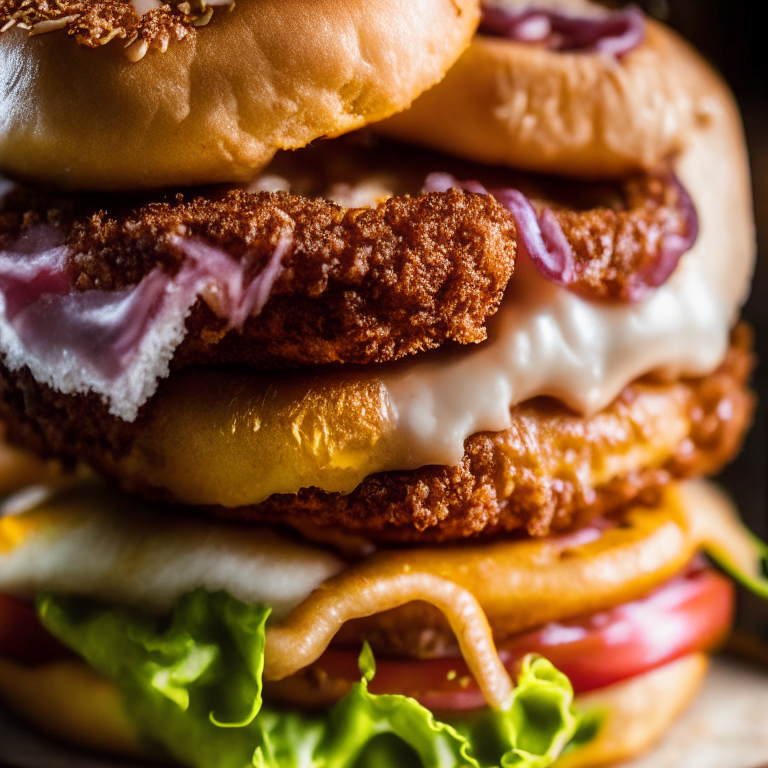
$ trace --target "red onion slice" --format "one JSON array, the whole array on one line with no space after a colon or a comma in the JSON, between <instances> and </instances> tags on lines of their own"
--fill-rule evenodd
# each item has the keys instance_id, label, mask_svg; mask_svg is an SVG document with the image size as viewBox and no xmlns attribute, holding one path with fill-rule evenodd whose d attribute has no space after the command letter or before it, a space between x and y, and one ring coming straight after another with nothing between
<instances>
[{"instance_id":1,"label":"red onion slice","mask_svg":"<svg viewBox=\"0 0 768 768\"><path fill-rule=\"evenodd\" d=\"M677 207L685 223L685 232L681 234L668 232L663 235L659 242L657 258L635 276L627 288L630 300L639 301L654 289L665 283L674 271L682 255L692 248L698 238L699 230L699 220L695 204L687 190L676 176L672 175L668 182L673 185L677 193Z\"/></svg>"},{"instance_id":2,"label":"red onion slice","mask_svg":"<svg viewBox=\"0 0 768 768\"><path fill-rule=\"evenodd\" d=\"M575 273L573 252L557 221L545 211L542 217L537 216L528 198L518 190L510 188L498 189L489 192L482 184L475 180L460 181L449 173L436 172L428 175L422 188L422 193L435 192L444 192L454 188L479 194L492 194L500 204L509 210L515 219L521 251L529 255L543 276L556 283L566 285L574 280Z\"/></svg>"},{"instance_id":3,"label":"red onion slice","mask_svg":"<svg viewBox=\"0 0 768 768\"><path fill-rule=\"evenodd\" d=\"M530 202L524 194L515 189L507 188L492 191L493 196L512 213L517 225L518 235L523 251L529 255L542 275L549 280L561 285L568 285L575 280L575 260L572 248L555 218L546 210L538 217Z\"/></svg>"},{"instance_id":4,"label":"red onion slice","mask_svg":"<svg viewBox=\"0 0 768 768\"><path fill-rule=\"evenodd\" d=\"M639 46L645 38L645 19L641 10L635 6L591 17L577 17L533 5L523 10L511 10L495 6L485 6L479 30L481 34L496 37L503 37L516 42L535 44L560 52L603 53L619 57L627 54Z\"/></svg>"},{"instance_id":5,"label":"red onion slice","mask_svg":"<svg viewBox=\"0 0 768 768\"><path fill-rule=\"evenodd\" d=\"M593 290L581 279L590 262L579 261L554 211L546 207L538 215L528 198L518 190L511 188L488 190L477 181L460 181L447 173L432 173L425 181L422 192L444 191L453 188L484 194L491 194L515 217L520 256L529 256L540 273L549 280L591 298L603 298L604 294ZM624 277L620 298L633 302L640 301L665 282L673 273L682 255L692 247L698 237L699 225L697 212L692 198L676 176L671 174L661 181L666 187L675 190L675 209L683 225L683 232L663 232L657 241L655 250L642 267Z\"/></svg>"}]
</instances>

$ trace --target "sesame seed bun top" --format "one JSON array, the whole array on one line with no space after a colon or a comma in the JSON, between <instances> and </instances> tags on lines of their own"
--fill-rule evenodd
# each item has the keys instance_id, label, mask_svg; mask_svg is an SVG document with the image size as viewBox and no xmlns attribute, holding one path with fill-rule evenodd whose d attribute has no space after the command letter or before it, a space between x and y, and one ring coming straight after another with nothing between
<instances>
[{"instance_id":1,"label":"sesame seed bun top","mask_svg":"<svg viewBox=\"0 0 768 768\"><path fill-rule=\"evenodd\" d=\"M415 97L441 79L469 42L479 18L478 0L293 0L240 0L235 7L202 10L184 2L150 10L140 17L134 5L116 0L86 4L81 0L66 0L55 13L38 0L22 8L20 0L3 0L0 9L0 141L0 173L70 189L128 189L252 179L278 149L298 148L323 135L337 135L405 109Z\"/></svg>"}]
</instances>

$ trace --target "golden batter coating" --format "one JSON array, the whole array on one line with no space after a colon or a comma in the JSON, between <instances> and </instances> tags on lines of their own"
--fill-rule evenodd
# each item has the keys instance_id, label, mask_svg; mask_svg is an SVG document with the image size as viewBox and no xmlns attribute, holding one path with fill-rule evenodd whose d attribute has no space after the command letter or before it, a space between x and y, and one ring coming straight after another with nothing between
<instances>
[{"instance_id":1,"label":"golden batter coating","mask_svg":"<svg viewBox=\"0 0 768 768\"><path fill-rule=\"evenodd\" d=\"M384 362L437 347L449 340L468 345L486 339L485 321L497 310L515 264L515 225L511 215L490 197L453 190L416 197L393 197L374 208L344 208L327 200L277 193L233 191L221 196L134 205L115 198L106 210L72 209L73 203L52 204L47 198L33 199L22 193L9 199L0 219L0 246L11 241L19 232L42 220L62 230L70 250L69 272L76 290L109 290L134 285L158 266L175 276L188 258L182 242L194 241L217 247L245 267L245 279L252 279L266 269L282 234L291 230L291 244L264 307L236 329L216 309L215 296L203 295L197 300L187 321L187 334L174 359L174 365L230 363L266 368L311 364Z\"/></svg>"},{"instance_id":2,"label":"golden batter coating","mask_svg":"<svg viewBox=\"0 0 768 768\"><path fill-rule=\"evenodd\" d=\"M673 479L715 472L734 455L750 420L754 400L746 385L752 365L751 336L745 326L739 326L724 364L713 375L669 383L643 379L629 385L609 407L591 417L581 417L553 400L538 398L512 408L512 427L500 433L479 433L466 440L463 460L455 467L436 466L369 476L351 494L327 493L315 488L273 496L257 506L229 509L218 507L201 511L246 522L284 523L295 526L332 527L380 541L403 542L438 542L518 530L538 537L565 530L637 498L651 497ZM87 461L104 472L115 466L115 458L128 452L152 406L152 400L131 424L110 416L95 397L63 396L35 382L28 373L0 370L0 414L8 423L10 436L39 453ZM156 497L158 490L130 488Z\"/></svg>"},{"instance_id":3,"label":"golden batter coating","mask_svg":"<svg viewBox=\"0 0 768 768\"><path fill-rule=\"evenodd\" d=\"M752 366L751 335L746 326L739 326L726 359L716 372L704 378L668 383L640 380L628 386L610 406L591 417L581 417L554 400L539 397L512 408L512 428L498 433L479 433L466 440L463 460L455 467L437 466L370 476L349 495L325 493L317 489L304 489L296 495L275 495L258 506L235 509L215 507L213 513L238 520L336 526L378 541L439 542L520 530L537 537L562 532L640 497L653 499L655 492L673 480L716 472L736 454L752 416L754 398L746 385Z\"/></svg>"}]
</instances>

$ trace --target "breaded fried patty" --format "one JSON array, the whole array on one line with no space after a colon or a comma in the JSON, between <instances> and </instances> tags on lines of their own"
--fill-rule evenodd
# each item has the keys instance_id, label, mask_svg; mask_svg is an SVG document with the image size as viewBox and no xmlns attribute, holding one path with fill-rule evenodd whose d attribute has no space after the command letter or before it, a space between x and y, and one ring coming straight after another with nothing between
<instances>
[{"instance_id":1,"label":"breaded fried patty","mask_svg":"<svg viewBox=\"0 0 768 768\"><path fill-rule=\"evenodd\" d=\"M198 508L211 514L248 522L286 523L296 527L335 527L380 541L445 541L520 529L538 537L561 531L640 496L653 493L673 479L714 472L735 454L751 416L753 400L746 383L752 366L751 335L746 327L738 326L727 358L716 372L706 377L669 383L643 379L629 385L611 405L593 416L581 417L552 399L538 398L511 408L512 427L500 433L479 433L466 440L464 457L456 467L436 466L369 476L350 494L332 493L308 487L295 494L276 494L256 506ZM64 396L34 381L27 371L14 373L0 367L0 414L8 423L10 436L38 453L87 462L145 496L175 501L160 489L144 486L136 479L121 476L117 459L127 454L151 416L152 400L132 424L112 416L94 396Z\"/></svg>"},{"instance_id":2,"label":"breaded fried patty","mask_svg":"<svg viewBox=\"0 0 768 768\"><path fill-rule=\"evenodd\" d=\"M456 467L425 467L412 471L383 473L369 477L350 494L329 494L316 489L305 489L295 495L275 495L261 504L245 508L214 507L213 513L238 520L280 522L340 527L379 541L444 541L521 529L534 536L545 536L568 529L596 515L615 509L642 494L652 494L674 479L714 473L736 454L752 416L753 398L746 385L752 367L751 334L740 325L725 361L716 372L704 378L665 383L641 380L629 385L609 407L591 417L581 417L552 399L537 398L512 408L512 427L500 433L479 433L466 440L463 460Z\"/></svg>"},{"instance_id":3,"label":"breaded fried patty","mask_svg":"<svg viewBox=\"0 0 768 768\"><path fill-rule=\"evenodd\" d=\"M176 364L240 363L262 368L329 362L361 363L389 361L452 341L467 344L486 338L485 322L497 309L515 264L515 227L513 217L492 198L459 191L388 199L377 207L347 209L327 200L278 193L232 191L220 198L202 197L138 205L115 198L100 210L87 200L65 203L19 189L7 197L0 213L0 248L10 248L19 234L42 222L60 231L68 249L68 268L75 291L110 290L135 285L156 267L175 276L200 247L218 249L242 265L246 284L267 270L281 236L287 237L288 247L264 305L238 328L218 309L216 294L198 297L187 320L186 338L176 353Z\"/></svg>"},{"instance_id":4,"label":"breaded fried patty","mask_svg":"<svg viewBox=\"0 0 768 768\"><path fill-rule=\"evenodd\" d=\"M496 311L514 271L517 239L529 230L517 232L513 215L491 196L451 190L422 195L425 180L436 175L486 185L503 201L510 187L521 188L539 214L546 210L567 251L565 274L549 276L590 298L605 301L635 300L668 277L677 260L661 257L666 241L683 239L690 224L680 204L688 196L669 172L633 178L621 184L554 184L542 179L495 170L390 145L366 147L347 139L280 156L255 186L262 189L280 187L293 193L207 189L203 195L161 195L151 198L69 196L64 198L17 188L0 200L0 251L19 249L19 236L42 226L52 227L67 250L67 268L73 293L137 289L157 269L183 282L184 267L212 257L239 265L244 290L263 280L264 296L234 321L220 295L222 285L193 297L184 340L175 350L172 366L242 364L261 369L318 364L388 362L451 342L471 345L487 338L486 322Z\"/></svg>"}]
</instances>

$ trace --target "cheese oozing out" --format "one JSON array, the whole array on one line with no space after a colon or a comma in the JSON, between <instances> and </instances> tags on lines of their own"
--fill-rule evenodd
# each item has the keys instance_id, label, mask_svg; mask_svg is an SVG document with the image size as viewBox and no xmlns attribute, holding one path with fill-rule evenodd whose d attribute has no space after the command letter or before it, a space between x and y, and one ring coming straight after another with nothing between
<instances>
[{"instance_id":1,"label":"cheese oozing out","mask_svg":"<svg viewBox=\"0 0 768 768\"><path fill-rule=\"evenodd\" d=\"M626 511L621 525L540 540L499 540L456 546L382 550L351 564L324 549L288 538L271 529L183 518L114 494L114 490L88 480L48 494L24 491L6 503L0 522L0 593L27 599L44 590L137 606L159 613L168 612L179 597L192 589L225 590L241 601L270 604L274 610L268 625L265 665L266 679L282 679L317 660L345 621L372 615L418 600L435 605L445 616L457 637L462 654L491 706L504 709L512 684L496 652L491 624L498 619L521 630L576 614L587 614L643 596L682 570L702 544L743 540L732 508L714 491L700 483L668 490L657 508L637 507ZM752 555L741 553L745 565Z\"/></svg>"},{"instance_id":2,"label":"cheese oozing out","mask_svg":"<svg viewBox=\"0 0 768 768\"><path fill-rule=\"evenodd\" d=\"M590 301L544 278L530 261L520 259L499 311L489 324L489 339L478 346L436 350L393 364L279 374L242 373L218 370L184 371L169 378L156 394L156 418L145 422L129 455L120 459L116 470L134 483L164 488L184 503L238 506L259 503L275 493L294 493L309 486L348 494L370 474L460 463L467 437L478 432L506 430L511 424L510 406L538 396L553 396L580 414L594 414L610 403L630 382L650 372L666 379L710 374L721 362L727 349L731 329L747 291L753 268L754 238L747 160L742 148L739 117L728 98L718 98L675 164L675 172L694 200L700 224L699 240L681 259L673 275L644 300L629 305Z\"/></svg>"}]
</instances>

